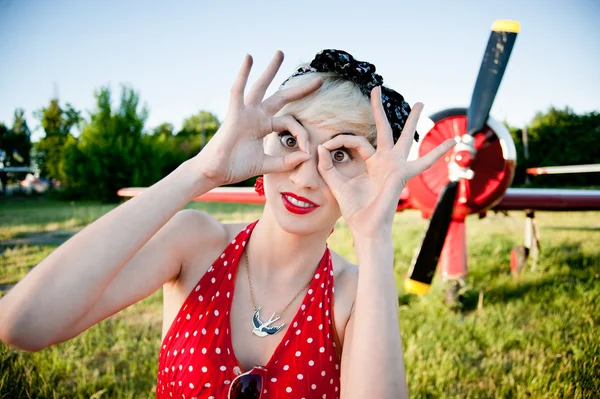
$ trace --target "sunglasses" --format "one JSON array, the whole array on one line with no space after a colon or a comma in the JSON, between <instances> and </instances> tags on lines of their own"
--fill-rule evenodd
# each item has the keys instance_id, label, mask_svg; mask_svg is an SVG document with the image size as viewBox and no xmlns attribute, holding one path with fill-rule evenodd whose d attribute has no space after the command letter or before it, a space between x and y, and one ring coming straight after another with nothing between
<instances>
[{"instance_id":1,"label":"sunglasses","mask_svg":"<svg viewBox=\"0 0 600 399\"><path fill-rule=\"evenodd\" d=\"M251 370L238 376L231 382L228 395L228 399L260 399L263 391L263 387L267 371L264 367L256 366Z\"/></svg>"}]
</instances>

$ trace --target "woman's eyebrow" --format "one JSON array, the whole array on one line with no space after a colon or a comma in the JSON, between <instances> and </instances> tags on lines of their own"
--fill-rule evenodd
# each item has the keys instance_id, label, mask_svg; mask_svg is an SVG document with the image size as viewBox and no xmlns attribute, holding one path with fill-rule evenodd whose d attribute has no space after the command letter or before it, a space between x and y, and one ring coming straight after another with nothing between
<instances>
[{"instance_id":1,"label":"woman's eyebrow","mask_svg":"<svg viewBox=\"0 0 600 399\"><path fill-rule=\"evenodd\" d=\"M340 132L342 133L337 133L330 137L330 140L340 135L349 135L356 136L356 134L349 132Z\"/></svg>"}]
</instances>

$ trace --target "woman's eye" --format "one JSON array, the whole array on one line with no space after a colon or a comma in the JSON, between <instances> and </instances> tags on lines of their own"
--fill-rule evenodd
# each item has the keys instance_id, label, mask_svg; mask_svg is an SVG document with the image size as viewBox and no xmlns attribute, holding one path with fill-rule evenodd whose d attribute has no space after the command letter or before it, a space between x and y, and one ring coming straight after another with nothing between
<instances>
[{"instance_id":1,"label":"woman's eye","mask_svg":"<svg viewBox=\"0 0 600 399\"><path fill-rule=\"evenodd\" d=\"M349 151L345 149L338 149L331 152L332 160L339 163L346 162L348 162L352 160L352 156L351 156Z\"/></svg>"},{"instance_id":2,"label":"woman's eye","mask_svg":"<svg viewBox=\"0 0 600 399\"><path fill-rule=\"evenodd\" d=\"M281 132L283 133L279 133L279 139L281 144L285 147L291 149L297 146L297 141L295 137L293 136L288 132Z\"/></svg>"}]
</instances>

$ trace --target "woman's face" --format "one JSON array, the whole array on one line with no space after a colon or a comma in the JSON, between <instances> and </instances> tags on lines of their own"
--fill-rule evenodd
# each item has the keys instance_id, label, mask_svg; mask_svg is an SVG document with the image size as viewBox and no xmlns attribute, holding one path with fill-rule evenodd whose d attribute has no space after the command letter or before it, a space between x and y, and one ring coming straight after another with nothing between
<instances>
[{"instance_id":1,"label":"woman's face","mask_svg":"<svg viewBox=\"0 0 600 399\"><path fill-rule=\"evenodd\" d=\"M317 146L340 134L361 135L357 132L349 132L332 126L324 127L308 123L298 120L308 132L308 146L310 150L311 158L300 164L293 171L268 174L264 176L264 188L267 204L281 227L290 233L305 235L323 231L328 233L341 215L337 201L317 170L318 160ZM365 163L355 150L341 147L330 152L334 167L345 176L351 178L359 175L365 171ZM284 156L299 149L296 138L287 132L277 133L275 132L266 137L265 152L270 155Z\"/></svg>"}]
</instances>

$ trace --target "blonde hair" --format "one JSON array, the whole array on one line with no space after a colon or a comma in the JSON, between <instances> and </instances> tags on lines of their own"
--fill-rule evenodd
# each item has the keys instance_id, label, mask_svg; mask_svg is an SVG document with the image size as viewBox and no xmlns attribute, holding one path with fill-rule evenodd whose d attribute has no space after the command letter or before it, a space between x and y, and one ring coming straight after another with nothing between
<instances>
[{"instance_id":1,"label":"blonde hair","mask_svg":"<svg viewBox=\"0 0 600 399\"><path fill-rule=\"evenodd\" d=\"M335 73L323 72L313 72L291 78L281 86L280 90L302 85L318 77L323 78L323 84L319 89L304 98L287 104L279 111L277 115L292 114L298 120L324 127L334 126L345 131L365 136L373 146L376 141L376 128L370 104L370 99L366 97L354 83Z\"/></svg>"}]
</instances>

